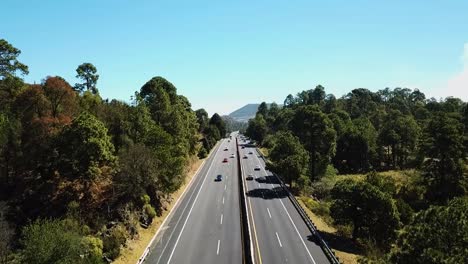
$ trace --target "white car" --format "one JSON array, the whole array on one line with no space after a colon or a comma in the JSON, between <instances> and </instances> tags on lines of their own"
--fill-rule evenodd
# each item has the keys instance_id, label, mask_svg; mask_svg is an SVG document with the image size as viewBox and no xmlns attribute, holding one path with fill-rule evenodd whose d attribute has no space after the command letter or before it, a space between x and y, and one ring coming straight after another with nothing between
<instances>
[{"instance_id":1,"label":"white car","mask_svg":"<svg viewBox=\"0 0 468 264\"><path fill-rule=\"evenodd\" d=\"M231 153L230 158L234 158L235 156L236 155L232 154Z\"/></svg>"}]
</instances>

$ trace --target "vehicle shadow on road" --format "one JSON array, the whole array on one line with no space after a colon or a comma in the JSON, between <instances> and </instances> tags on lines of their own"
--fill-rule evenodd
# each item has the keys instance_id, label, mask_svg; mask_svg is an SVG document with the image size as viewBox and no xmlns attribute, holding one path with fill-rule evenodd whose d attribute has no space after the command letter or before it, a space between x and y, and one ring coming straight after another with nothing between
<instances>
[{"instance_id":1,"label":"vehicle shadow on road","mask_svg":"<svg viewBox=\"0 0 468 264\"><path fill-rule=\"evenodd\" d=\"M325 240L329 247L336 250L352 254L361 255L363 255L363 249L355 242L351 239L343 236L341 236L335 233L331 233L322 231L320 233L321 237ZM309 241L313 241L314 243L318 244L318 241L316 236L315 235L311 235L307 237Z\"/></svg>"},{"instance_id":2,"label":"vehicle shadow on road","mask_svg":"<svg viewBox=\"0 0 468 264\"><path fill-rule=\"evenodd\" d=\"M276 187L271 189L265 188L259 188L251 190L246 193L248 197L256 198L260 198L268 200L269 199L281 199L287 197L288 195L287 191L285 190L281 187Z\"/></svg>"}]
</instances>

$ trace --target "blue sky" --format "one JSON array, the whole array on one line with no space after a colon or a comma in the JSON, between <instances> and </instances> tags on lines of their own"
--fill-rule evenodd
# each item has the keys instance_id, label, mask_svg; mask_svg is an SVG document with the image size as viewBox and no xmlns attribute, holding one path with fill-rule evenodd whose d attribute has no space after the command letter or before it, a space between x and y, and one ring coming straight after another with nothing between
<instances>
[{"instance_id":1,"label":"blue sky","mask_svg":"<svg viewBox=\"0 0 468 264\"><path fill-rule=\"evenodd\" d=\"M374 91L388 87L402 87L419 88L429 96L442 97L453 95L468 101L468 44L468 1L398 1L336 1L291 0L287 1L242 0L230 1L194 1L106 0L66 1L52 0L36 1L2 0L2 21L0 25L0 38L4 38L22 51L20 60L29 66L30 74L24 78L29 82L39 82L48 75L60 75L74 85L76 67L83 62L91 62L97 67L100 75L98 86L103 98L115 98L128 101L131 95L153 76L163 76L173 83L180 93L188 97L195 109L203 107L211 114L215 112L226 114L248 103L265 101L281 103L288 94L312 88L319 84L325 86L327 92L340 97L354 88L363 87Z\"/></svg>"}]
</instances>

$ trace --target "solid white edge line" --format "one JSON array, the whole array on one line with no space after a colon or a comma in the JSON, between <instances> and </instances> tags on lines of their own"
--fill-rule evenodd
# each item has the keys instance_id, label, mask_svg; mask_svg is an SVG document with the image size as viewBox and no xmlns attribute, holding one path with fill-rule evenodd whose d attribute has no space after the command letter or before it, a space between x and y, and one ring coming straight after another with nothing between
<instances>
[{"instance_id":1,"label":"solid white edge line","mask_svg":"<svg viewBox=\"0 0 468 264\"><path fill-rule=\"evenodd\" d=\"M278 242L280 246L281 248L282 246L282 245L281 241L277 232L275 232L276 234L277 240L278 238Z\"/></svg>"},{"instance_id":2,"label":"solid white edge line","mask_svg":"<svg viewBox=\"0 0 468 264\"><path fill-rule=\"evenodd\" d=\"M218 240L217 249L217 255L219 255L220 245L220 240Z\"/></svg>"},{"instance_id":3,"label":"solid white edge line","mask_svg":"<svg viewBox=\"0 0 468 264\"><path fill-rule=\"evenodd\" d=\"M313 263L316 264L316 263L313 257L303 239L298 230L291 217L282 200L280 199L279 199L284 209L287 214L290 221L292 223L295 230L301 241L309 256ZM268 174L263 166L262 168L266 175L268 175ZM262 164L259 158L255 155L260 164L261 166ZM280 197L276 194L278 197L278 198ZM273 185L272 182L271 184Z\"/></svg>"},{"instance_id":4,"label":"solid white edge line","mask_svg":"<svg viewBox=\"0 0 468 264\"><path fill-rule=\"evenodd\" d=\"M182 194L177 200L173 207L167 216L166 216L161 224L155 234L150 241L144 252L137 262L137 264L139 264L143 262L148 254L149 254L149 249L152 244L156 238L167 220L173 213L178 206L180 201L182 197L184 197L186 193L191 186L194 180L199 172L203 167L205 163L209 158L209 155L202 163L197 170ZM220 144L218 142L213 149L216 149L216 145Z\"/></svg>"},{"instance_id":5,"label":"solid white edge line","mask_svg":"<svg viewBox=\"0 0 468 264\"><path fill-rule=\"evenodd\" d=\"M211 164L210 165L201 186L200 187L194 200L188 214L186 219L179 234L175 244L168 260L167 264L169 264L171 260L179 241L185 227L190 216L194 206L196 202L204 184L214 163L215 163L216 156L219 152L219 148L218 150L214 155L214 157Z\"/></svg>"},{"instance_id":6,"label":"solid white edge line","mask_svg":"<svg viewBox=\"0 0 468 264\"><path fill-rule=\"evenodd\" d=\"M220 225L222 225L223 221L223 214L221 214Z\"/></svg>"},{"instance_id":7,"label":"solid white edge line","mask_svg":"<svg viewBox=\"0 0 468 264\"><path fill-rule=\"evenodd\" d=\"M268 216L269 214L270 220L272 218L269 208L267 208Z\"/></svg>"}]
</instances>

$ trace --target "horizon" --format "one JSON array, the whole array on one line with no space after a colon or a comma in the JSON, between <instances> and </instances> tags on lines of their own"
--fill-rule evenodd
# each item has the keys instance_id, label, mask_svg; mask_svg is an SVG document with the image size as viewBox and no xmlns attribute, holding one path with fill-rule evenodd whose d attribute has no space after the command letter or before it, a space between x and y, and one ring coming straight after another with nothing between
<instances>
[{"instance_id":1,"label":"horizon","mask_svg":"<svg viewBox=\"0 0 468 264\"><path fill-rule=\"evenodd\" d=\"M325 87L325 91L340 97L356 88L365 88L374 92L386 88L404 87L421 90L429 98L439 99L452 96L468 101L468 35L461 34L468 24L468 17L463 13L468 7L468 3L463 1L440 2L426 1L379 3L364 1L349 3L312 3L301 1L293 3L248 2L224 3L205 1L181 5L177 3L144 1L136 5L132 2L88 1L77 3L64 3L56 0L43 3L33 3L26 5L9 0L4 3L4 20L1 37L22 51L19 60L29 66L30 74L23 77L27 83L38 83L48 75L64 77L71 85L75 83L76 67L83 62L94 63L100 76L98 87L103 98L115 99L128 102L135 91L154 76L162 76L175 85L180 93L188 98L194 109L203 108L211 115L216 112L224 116L251 102L282 102L287 95L310 89L320 84Z\"/></svg>"}]
</instances>

